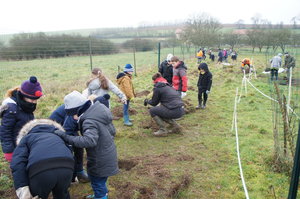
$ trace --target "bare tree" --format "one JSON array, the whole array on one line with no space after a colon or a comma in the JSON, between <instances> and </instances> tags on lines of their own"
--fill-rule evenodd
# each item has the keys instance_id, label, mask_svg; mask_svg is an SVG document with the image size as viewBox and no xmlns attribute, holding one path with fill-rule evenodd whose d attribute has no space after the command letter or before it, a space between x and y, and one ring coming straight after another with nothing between
<instances>
[{"instance_id":1,"label":"bare tree","mask_svg":"<svg viewBox=\"0 0 300 199\"><path fill-rule=\"evenodd\" d=\"M223 36L223 43L226 44L230 45L232 50L234 49L234 45L235 46L240 42L241 36L238 34L236 34L232 32L230 33L225 33Z\"/></svg>"},{"instance_id":2,"label":"bare tree","mask_svg":"<svg viewBox=\"0 0 300 199\"><path fill-rule=\"evenodd\" d=\"M218 37L218 33L221 28L221 24L214 18L206 14L201 14L203 15L198 15L191 18L186 21L186 25L183 31L183 38L187 39L186 40L186 42L190 42L196 46L201 46L206 47L215 45L217 41Z\"/></svg>"},{"instance_id":3,"label":"bare tree","mask_svg":"<svg viewBox=\"0 0 300 199\"><path fill-rule=\"evenodd\" d=\"M234 23L236 24L238 29L242 29L245 28L244 21L245 20L240 19L236 22Z\"/></svg>"}]
</instances>

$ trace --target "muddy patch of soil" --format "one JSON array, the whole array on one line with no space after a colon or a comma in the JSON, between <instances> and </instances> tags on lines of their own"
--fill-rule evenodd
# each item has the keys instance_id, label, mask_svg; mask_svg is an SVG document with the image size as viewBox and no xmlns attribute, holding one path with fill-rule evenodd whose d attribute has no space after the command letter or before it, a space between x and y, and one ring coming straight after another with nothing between
<instances>
[{"instance_id":1,"label":"muddy patch of soil","mask_svg":"<svg viewBox=\"0 0 300 199\"><path fill-rule=\"evenodd\" d=\"M192 180L192 177L189 175L185 175L181 176L181 178L179 182L174 184L169 191L168 195L166 195L172 198L177 198L180 191L181 191L187 188L190 184Z\"/></svg>"},{"instance_id":2,"label":"muddy patch of soil","mask_svg":"<svg viewBox=\"0 0 300 199\"><path fill-rule=\"evenodd\" d=\"M196 89L192 86L188 86L188 90L195 91Z\"/></svg>"},{"instance_id":3,"label":"muddy patch of soil","mask_svg":"<svg viewBox=\"0 0 300 199\"><path fill-rule=\"evenodd\" d=\"M118 165L120 169L126 169L124 170L128 171L130 170L138 164L138 162L133 160L118 160Z\"/></svg>"},{"instance_id":4,"label":"muddy patch of soil","mask_svg":"<svg viewBox=\"0 0 300 199\"><path fill-rule=\"evenodd\" d=\"M111 113L112 111L113 116L119 117L123 117L123 106L117 106L113 108L112 107ZM129 115L136 115L137 113L137 111L135 109L131 108L129 108Z\"/></svg>"},{"instance_id":5,"label":"muddy patch of soil","mask_svg":"<svg viewBox=\"0 0 300 199\"><path fill-rule=\"evenodd\" d=\"M178 161L193 161L195 158L189 155L182 155L176 158Z\"/></svg>"},{"instance_id":6,"label":"muddy patch of soil","mask_svg":"<svg viewBox=\"0 0 300 199\"><path fill-rule=\"evenodd\" d=\"M151 92L147 90L143 90L143 91L136 93L136 97L139 97L146 96Z\"/></svg>"},{"instance_id":7,"label":"muddy patch of soil","mask_svg":"<svg viewBox=\"0 0 300 199\"><path fill-rule=\"evenodd\" d=\"M183 100L184 104L185 115L186 114L187 114L195 112L196 110L195 106L188 101L190 100Z\"/></svg>"},{"instance_id":8,"label":"muddy patch of soil","mask_svg":"<svg viewBox=\"0 0 300 199\"><path fill-rule=\"evenodd\" d=\"M140 127L144 129L152 129L153 131L157 131L159 128L157 124L151 119L151 117L148 117L150 118L146 120L140 123L139 126Z\"/></svg>"}]
</instances>

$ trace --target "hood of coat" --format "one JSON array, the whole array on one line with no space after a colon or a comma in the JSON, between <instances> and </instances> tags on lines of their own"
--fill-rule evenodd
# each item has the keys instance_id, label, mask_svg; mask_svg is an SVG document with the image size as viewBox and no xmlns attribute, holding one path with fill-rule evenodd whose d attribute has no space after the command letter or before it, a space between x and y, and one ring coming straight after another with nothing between
<instances>
[{"instance_id":1,"label":"hood of coat","mask_svg":"<svg viewBox=\"0 0 300 199\"><path fill-rule=\"evenodd\" d=\"M117 77L117 82L120 86L120 84L123 80L127 78L130 79L132 78L128 75L124 73L119 73L119 75Z\"/></svg>"},{"instance_id":2,"label":"hood of coat","mask_svg":"<svg viewBox=\"0 0 300 199\"><path fill-rule=\"evenodd\" d=\"M106 106L102 104L98 101L93 104L93 105L88 108L80 118L80 120L84 120L88 119L95 120L101 123L106 125L111 123L112 121L112 115L110 111Z\"/></svg>"},{"instance_id":3,"label":"hood of coat","mask_svg":"<svg viewBox=\"0 0 300 199\"><path fill-rule=\"evenodd\" d=\"M59 129L57 130L65 131L61 125L54 121L49 119L36 119L34 120L33 120L24 125L22 129L21 129L17 138L17 145L19 144L22 138L26 135L35 127L39 125L49 125L54 126L52 127Z\"/></svg>"},{"instance_id":4,"label":"hood of coat","mask_svg":"<svg viewBox=\"0 0 300 199\"><path fill-rule=\"evenodd\" d=\"M182 68L186 70L187 70L187 67L186 67L184 62L182 61L180 61L180 62L176 68L178 69Z\"/></svg>"}]
</instances>

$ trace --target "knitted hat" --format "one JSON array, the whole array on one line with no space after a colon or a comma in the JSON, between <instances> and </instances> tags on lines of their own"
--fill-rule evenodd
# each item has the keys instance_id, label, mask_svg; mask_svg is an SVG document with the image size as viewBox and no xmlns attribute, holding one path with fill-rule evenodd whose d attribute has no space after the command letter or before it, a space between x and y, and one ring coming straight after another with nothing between
<instances>
[{"instance_id":1,"label":"knitted hat","mask_svg":"<svg viewBox=\"0 0 300 199\"><path fill-rule=\"evenodd\" d=\"M35 76L31 76L29 79L29 80L24 81L21 86L20 91L23 96L32 99L38 99L43 95L42 90L42 89L39 82L38 82L36 77Z\"/></svg>"},{"instance_id":2,"label":"knitted hat","mask_svg":"<svg viewBox=\"0 0 300 199\"><path fill-rule=\"evenodd\" d=\"M133 72L134 71L132 65L130 64L126 64L124 67L124 72Z\"/></svg>"},{"instance_id":3,"label":"knitted hat","mask_svg":"<svg viewBox=\"0 0 300 199\"><path fill-rule=\"evenodd\" d=\"M174 56L172 54L168 54L167 57L166 61L167 59L167 61L171 61L171 58Z\"/></svg>"},{"instance_id":4,"label":"knitted hat","mask_svg":"<svg viewBox=\"0 0 300 199\"><path fill-rule=\"evenodd\" d=\"M82 106L88 101L81 93L77 91L73 91L64 97L65 110L66 114L72 116L77 114L78 109Z\"/></svg>"},{"instance_id":5,"label":"knitted hat","mask_svg":"<svg viewBox=\"0 0 300 199\"><path fill-rule=\"evenodd\" d=\"M109 108L109 103L110 95L109 94L105 94L105 95L95 98L94 102L98 101L103 104L108 108Z\"/></svg>"}]
</instances>

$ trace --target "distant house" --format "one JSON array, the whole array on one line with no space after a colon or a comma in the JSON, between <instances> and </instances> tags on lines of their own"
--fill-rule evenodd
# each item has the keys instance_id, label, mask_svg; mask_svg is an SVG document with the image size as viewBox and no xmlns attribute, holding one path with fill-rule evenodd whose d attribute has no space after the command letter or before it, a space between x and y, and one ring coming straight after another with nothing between
<instances>
[{"instance_id":1,"label":"distant house","mask_svg":"<svg viewBox=\"0 0 300 199\"><path fill-rule=\"evenodd\" d=\"M176 29L175 34L177 39L180 39L183 32L183 30L181 29Z\"/></svg>"},{"instance_id":2,"label":"distant house","mask_svg":"<svg viewBox=\"0 0 300 199\"><path fill-rule=\"evenodd\" d=\"M248 34L247 33L247 29L237 29L233 31L233 34L244 35Z\"/></svg>"}]
</instances>

